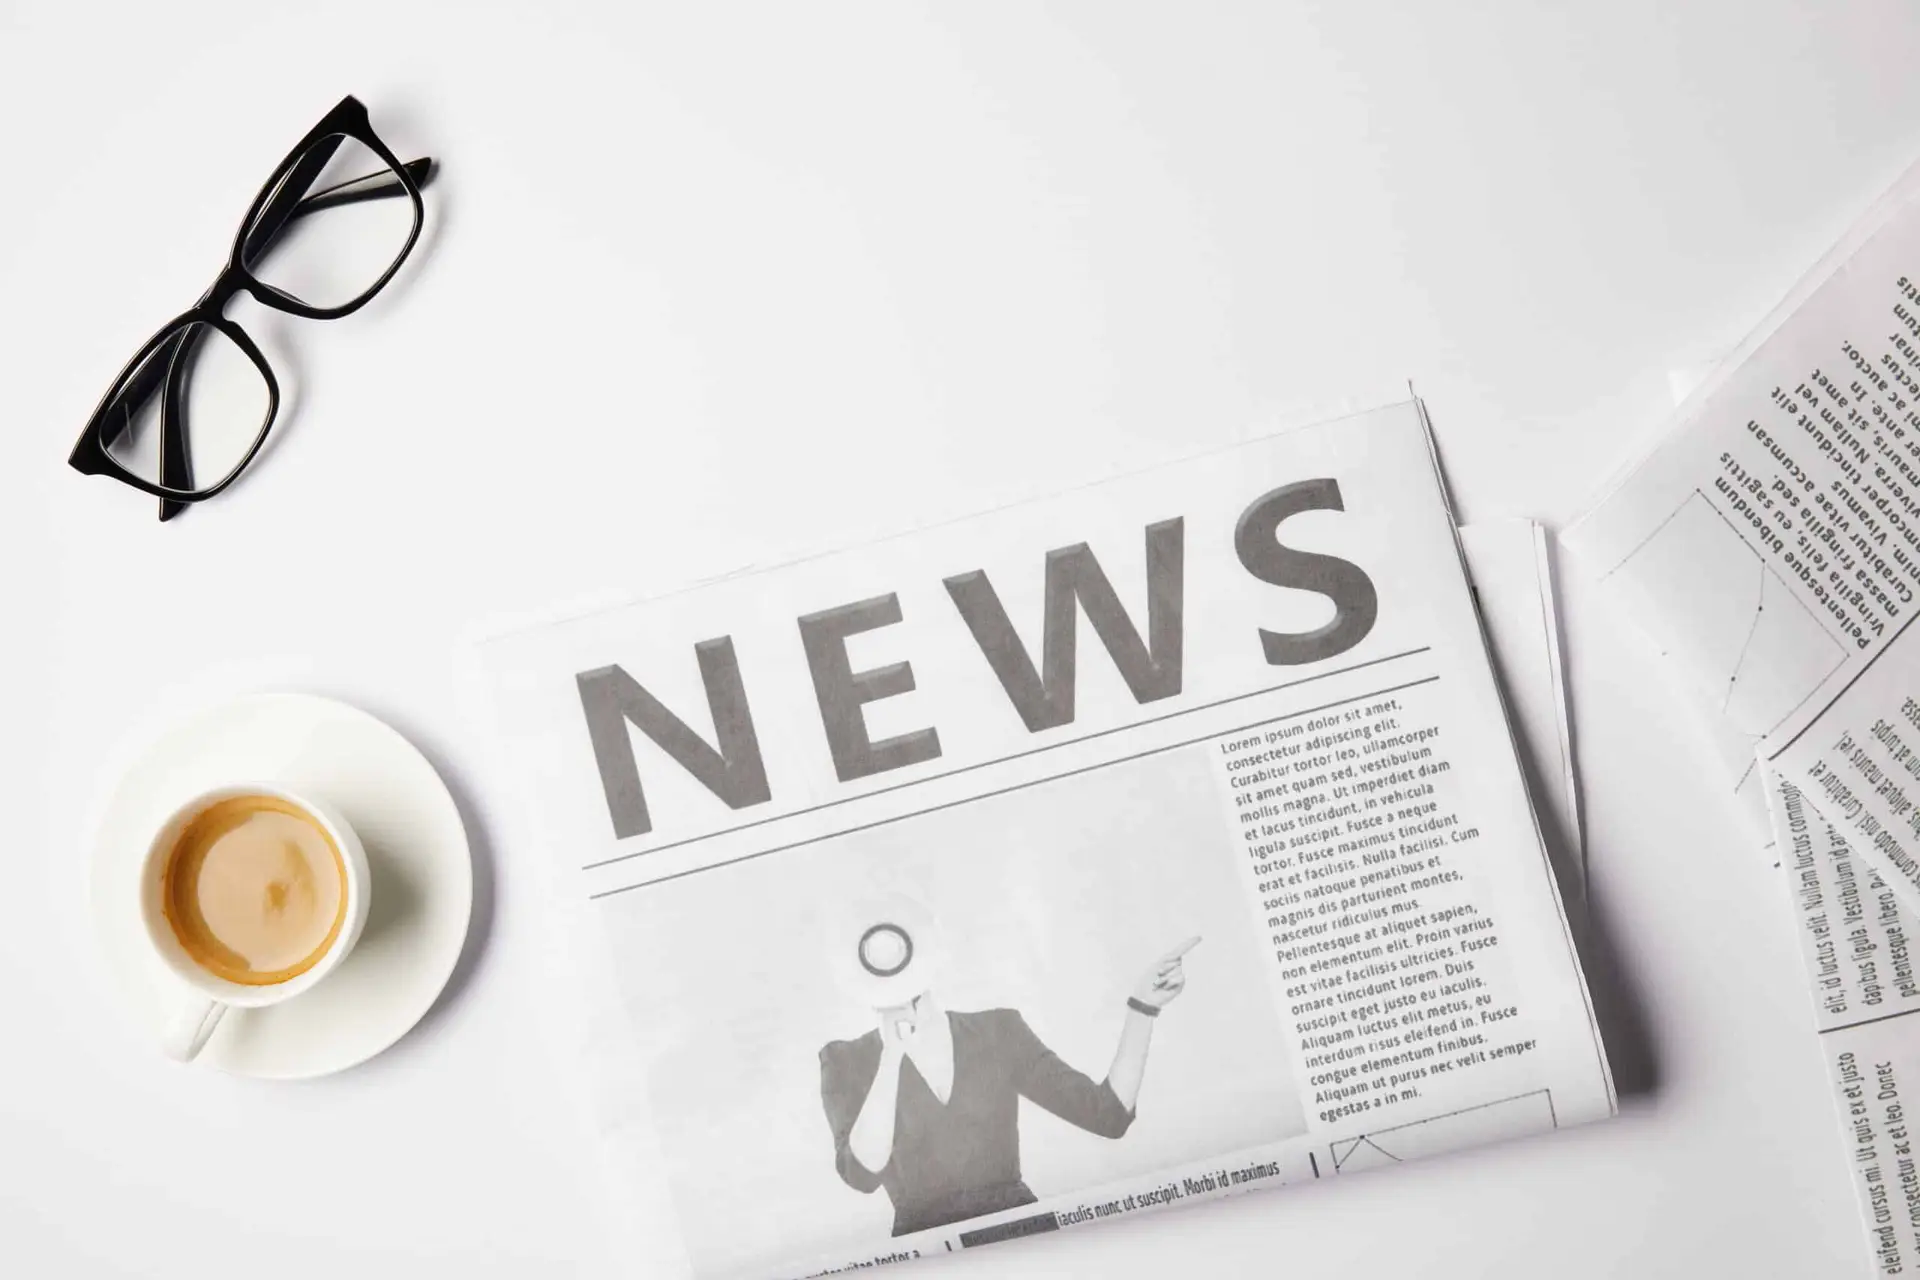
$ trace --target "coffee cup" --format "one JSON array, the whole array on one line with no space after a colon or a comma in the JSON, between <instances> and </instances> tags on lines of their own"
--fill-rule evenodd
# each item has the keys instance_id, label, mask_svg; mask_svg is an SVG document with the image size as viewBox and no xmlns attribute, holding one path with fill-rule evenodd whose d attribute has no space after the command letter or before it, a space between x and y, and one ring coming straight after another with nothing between
<instances>
[{"instance_id":1,"label":"coffee cup","mask_svg":"<svg viewBox=\"0 0 1920 1280\"><path fill-rule=\"evenodd\" d=\"M156 959L184 986L181 1004L163 1032L162 1047L173 1058L186 1062L199 1054L229 1008L263 1008L295 998L328 976L355 947L368 915L370 880L364 849L345 817L316 797L271 784L243 784L201 792L175 809L157 830L142 861L139 887L141 920Z\"/></svg>"}]
</instances>

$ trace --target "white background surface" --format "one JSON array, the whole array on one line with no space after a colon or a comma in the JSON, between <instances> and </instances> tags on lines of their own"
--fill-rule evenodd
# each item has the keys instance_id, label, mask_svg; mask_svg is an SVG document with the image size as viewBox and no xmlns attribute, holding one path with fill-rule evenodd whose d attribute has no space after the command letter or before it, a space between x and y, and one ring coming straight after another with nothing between
<instances>
[{"instance_id":1,"label":"white background surface","mask_svg":"<svg viewBox=\"0 0 1920 1280\"><path fill-rule=\"evenodd\" d=\"M1463 515L1568 518L1668 405L1666 373L1732 341L1920 150L1920 11L1902 2L1549 3L984 6L278 5L0 4L0 589L0 868L0 1268L14 1275L246 1276L610 1275L572 1095L544 1046L539 930L526 892L535 844L498 799L455 696L451 649L470 620L607 588L660 590L743 564L841 544L1226 443L1296 411L1410 377L1429 401ZM928 1275L1848 1276L1866 1268L1782 900L1672 693L1569 573L1566 620L1602 949L1594 981L1614 1017L1625 1112L1618 1123L1351 1180L1115 1224L940 1263ZM350 697L415 737L455 783L481 857L476 945L443 1003L415 1035L365 1068L309 1086L251 1083L167 1065L120 1020L88 944L78 837L113 743L143 719L229 689L279 685ZM272 449L229 497L162 527L149 500L63 467L74 433L124 357L211 280L257 183L343 91L359 93L398 152L441 156L428 241L376 305L339 324L266 317L255 328L293 397Z\"/></svg>"}]
</instances>

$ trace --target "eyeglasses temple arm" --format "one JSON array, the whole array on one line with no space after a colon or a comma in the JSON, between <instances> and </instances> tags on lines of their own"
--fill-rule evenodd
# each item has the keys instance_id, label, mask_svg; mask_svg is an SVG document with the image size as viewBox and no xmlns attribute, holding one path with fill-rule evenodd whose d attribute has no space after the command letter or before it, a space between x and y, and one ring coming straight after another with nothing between
<instances>
[{"instance_id":1,"label":"eyeglasses temple arm","mask_svg":"<svg viewBox=\"0 0 1920 1280\"><path fill-rule=\"evenodd\" d=\"M296 198L292 193L301 192L331 157L331 149L316 148L289 176L249 230L243 246L242 260L249 268L262 259L282 230L295 219L323 210L371 200L405 196L406 187L391 169L365 175ZM403 166L417 188L428 186L436 170L432 157L421 157Z\"/></svg>"},{"instance_id":2,"label":"eyeglasses temple arm","mask_svg":"<svg viewBox=\"0 0 1920 1280\"><path fill-rule=\"evenodd\" d=\"M172 344L167 356L161 419L161 435L159 461L160 484L167 488L190 492L193 487L192 468L184 434L185 408L185 370L189 364L195 347L201 339L199 329L183 330ZM186 503L163 496L159 501L159 518L163 523L185 509Z\"/></svg>"},{"instance_id":3,"label":"eyeglasses temple arm","mask_svg":"<svg viewBox=\"0 0 1920 1280\"><path fill-rule=\"evenodd\" d=\"M406 195L405 186L393 170L383 169L378 172L347 180L308 195L295 208L292 216L296 218L326 209L364 201ZM403 167L416 187L424 189L430 182L436 170L432 157L423 157L406 163Z\"/></svg>"}]
</instances>

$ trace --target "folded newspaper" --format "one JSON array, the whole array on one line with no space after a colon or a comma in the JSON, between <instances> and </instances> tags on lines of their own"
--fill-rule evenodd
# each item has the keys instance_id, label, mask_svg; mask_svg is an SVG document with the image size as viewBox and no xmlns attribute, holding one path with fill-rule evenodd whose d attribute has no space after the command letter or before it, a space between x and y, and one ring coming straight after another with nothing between
<instances>
[{"instance_id":1,"label":"folded newspaper","mask_svg":"<svg viewBox=\"0 0 1920 1280\"><path fill-rule=\"evenodd\" d=\"M1742 794L1765 802L1815 1005L1815 1026L1838 1108L1838 1135L1860 1206L1874 1273L1900 1276L1920 1265L1920 1162L1905 1108L1920 1087L1920 1053L1913 1042L1920 1010L1920 860L1920 640L1908 632L1920 586L1920 167L1870 209L1760 326L1683 401L1672 428L1565 537L1616 603L1656 644L1672 670L1693 687Z\"/></svg>"},{"instance_id":2,"label":"folded newspaper","mask_svg":"<svg viewBox=\"0 0 1920 1280\"><path fill-rule=\"evenodd\" d=\"M1612 1115L1613 1085L1417 404L1308 428L863 548L497 636L475 649L489 715L557 883L555 918L582 1005L580 1059L648 1275L817 1275L1083 1225L1164 1206L1341 1174Z\"/></svg>"},{"instance_id":3,"label":"folded newspaper","mask_svg":"<svg viewBox=\"0 0 1920 1280\"><path fill-rule=\"evenodd\" d=\"M1740 773L1764 762L1840 828L1856 851L1912 909L1920 909L1920 634L1908 630L1920 607L1920 170L1918 166L1875 206L1682 406L1673 429L1565 537L1627 616L1633 618L1716 713Z\"/></svg>"}]
</instances>

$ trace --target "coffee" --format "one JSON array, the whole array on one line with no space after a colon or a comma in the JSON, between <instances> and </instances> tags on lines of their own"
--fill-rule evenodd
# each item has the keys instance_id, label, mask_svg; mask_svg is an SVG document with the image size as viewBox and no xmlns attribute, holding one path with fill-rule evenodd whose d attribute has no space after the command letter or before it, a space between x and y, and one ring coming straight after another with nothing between
<instances>
[{"instance_id":1,"label":"coffee","mask_svg":"<svg viewBox=\"0 0 1920 1280\"><path fill-rule=\"evenodd\" d=\"M175 937L192 962L216 977L243 985L272 985L299 977L326 955L338 938L347 910L347 870L340 851L323 823L304 809L275 795L247 794L220 799L189 819L174 842L161 873L161 906Z\"/></svg>"}]
</instances>

